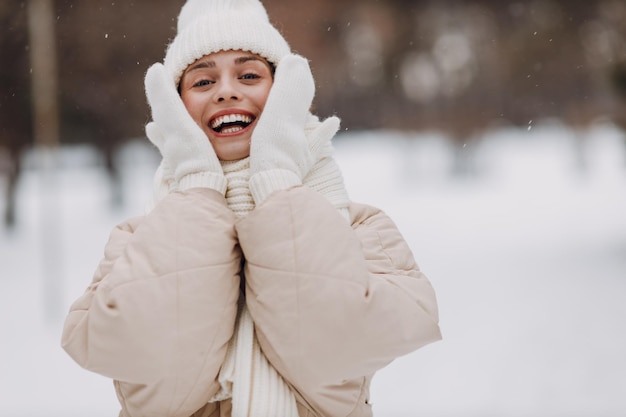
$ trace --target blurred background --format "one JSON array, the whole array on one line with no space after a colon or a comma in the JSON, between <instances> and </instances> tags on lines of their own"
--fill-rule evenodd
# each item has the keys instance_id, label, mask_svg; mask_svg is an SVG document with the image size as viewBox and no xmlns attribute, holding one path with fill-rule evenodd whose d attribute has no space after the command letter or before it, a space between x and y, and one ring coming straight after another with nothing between
<instances>
[{"instance_id":1,"label":"blurred background","mask_svg":"<svg viewBox=\"0 0 626 417\"><path fill-rule=\"evenodd\" d=\"M626 416L626 196L626 3L622 0L340 0L264 0L271 19L296 52L309 58L316 80L315 112L322 117L338 114L343 126L334 143L352 199L381 207L395 219L439 295L444 340L394 362L374 380L372 400L379 416ZM143 91L143 76L151 63L162 60L168 42L175 36L176 18L184 0L88 1L50 0L0 2L0 358L0 416L113 416L118 410L109 380L80 370L59 348L61 325L70 303L84 291L99 260L110 229L125 218L143 213L158 155L143 136L149 112Z\"/></svg>"}]
</instances>

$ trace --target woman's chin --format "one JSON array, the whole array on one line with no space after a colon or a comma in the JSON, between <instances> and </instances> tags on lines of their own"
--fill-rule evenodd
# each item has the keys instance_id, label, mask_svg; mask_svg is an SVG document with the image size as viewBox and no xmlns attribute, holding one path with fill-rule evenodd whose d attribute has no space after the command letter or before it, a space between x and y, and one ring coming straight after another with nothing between
<instances>
[{"instance_id":1,"label":"woman's chin","mask_svg":"<svg viewBox=\"0 0 626 417\"><path fill-rule=\"evenodd\" d=\"M250 155L250 139L243 137L232 137L227 140L217 140L211 141L216 154L219 160L224 161L234 161L244 159Z\"/></svg>"}]
</instances>

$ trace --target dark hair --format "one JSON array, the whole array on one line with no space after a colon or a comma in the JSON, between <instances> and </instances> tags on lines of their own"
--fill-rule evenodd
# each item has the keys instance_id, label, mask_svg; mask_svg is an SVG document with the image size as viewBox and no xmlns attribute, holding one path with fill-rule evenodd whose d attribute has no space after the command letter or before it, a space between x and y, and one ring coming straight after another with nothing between
<instances>
[{"instance_id":1,"label":"dark hair","mask_svg":"<svg viewBox=\"0 0 626 417\"><path fill-rule=\"evenodd\" d=\"M274 63L267 61L270 68L271 74L273 79L275 74L276 69L276 65Z\"/></svg>"}]
</instances>

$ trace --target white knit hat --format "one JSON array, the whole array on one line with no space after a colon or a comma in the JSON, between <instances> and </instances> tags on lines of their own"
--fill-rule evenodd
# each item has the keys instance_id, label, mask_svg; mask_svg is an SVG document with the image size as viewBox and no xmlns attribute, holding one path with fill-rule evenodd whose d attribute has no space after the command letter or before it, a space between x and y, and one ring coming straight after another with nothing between
<instances>
[{"instance_id":1,"label":"white knit hat","mask_svg":"<svg viewBox=\"0 0 626 417\"><path fill-rule=\"evenodd\" d=\"M179 82L183 72L191 64L201 57L218 51L235 50L248 51L266 58L270 62L276 66L285 55L290 54L290 47L276 28L271 25L266 10L259 0L187 0L180 13L178 19L177 35L168 47L164 62L165 67L169 69L173 75L175 84Z\"/></svg>"}]
</instances>

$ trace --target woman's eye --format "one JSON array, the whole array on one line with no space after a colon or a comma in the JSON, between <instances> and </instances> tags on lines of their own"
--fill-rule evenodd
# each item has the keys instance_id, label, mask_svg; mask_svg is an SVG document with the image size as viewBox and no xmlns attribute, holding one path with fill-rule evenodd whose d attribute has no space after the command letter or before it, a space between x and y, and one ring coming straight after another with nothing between
<instances>
[{"instance_id":1,"label":"woman's eye","mask_svg":"<svg viewBox=\"0 0 626 417\"><path fill-rule=\"evenodd\" d=\"M194 85L194 87L202 87L207 86L211 84L213 84L213 82L209 80L203 79L204 80L197 81Z\"/></svg>"},{"instance_id":2,"label":"woman's eye","mask_svg":"<svg viewBox=\"0 0 626 417\"><path fill-rule=\"evenodd\" d=\"M247 73L242 76L241 79L247 80L251 80L260 78L260 76L254 73Z\"/></svg>"}]
</instances>

